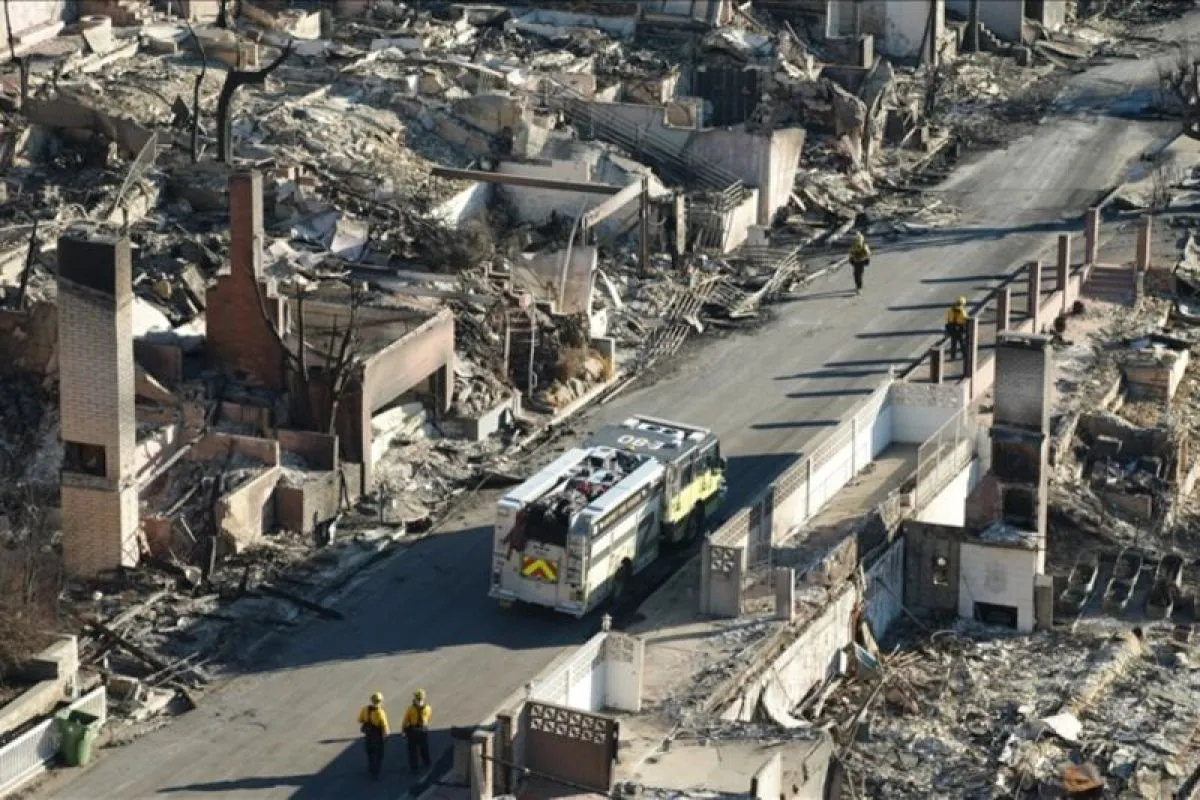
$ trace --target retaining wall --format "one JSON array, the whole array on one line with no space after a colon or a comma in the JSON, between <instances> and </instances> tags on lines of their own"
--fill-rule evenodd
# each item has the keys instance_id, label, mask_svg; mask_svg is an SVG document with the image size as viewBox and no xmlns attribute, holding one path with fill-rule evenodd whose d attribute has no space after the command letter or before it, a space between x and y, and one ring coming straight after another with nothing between
<instances>
[{"instance_id":1,"label":"retaining wall","mask_svg":"<svg viewBox=\"0 0 1200 800\"><path fill-rule=\"evenodd\" d=\"M749 563L748 551L757 551L786 540L794 530L816 515L849 481L893 443L921 444L961 411L966 399L961 390L951 386L917 385L889 380L879 387L855 412L813 448L810 456L799 460L763 491L761 495L712 534L703 544L700 594L702 613L733 618L741 614L743 588Z\"/></svg>"}]
</instances>

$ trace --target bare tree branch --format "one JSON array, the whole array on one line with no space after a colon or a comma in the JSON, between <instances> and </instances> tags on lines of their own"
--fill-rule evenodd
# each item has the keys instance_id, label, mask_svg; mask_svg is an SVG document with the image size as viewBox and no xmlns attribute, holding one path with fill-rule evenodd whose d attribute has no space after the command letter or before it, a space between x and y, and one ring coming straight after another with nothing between
<instances>
[{"instance_id":1,"label":"bare tree branch","mask_svg":"<svg viewBox=\"0 0 1200 800\"><path fill-rule=\"evenodd\" d=\"M21 310L24 306L30 276L39 251L39 241L37 237L38 221L35 217L30 237L24 268L21 275L17 294L15 298L13 307L17 310Z\"/></svg>"},{"instance_id":2,"label":"bare tree branch","mask_svg":"<svg viewBox=\"0 0 1200 800\"><path fill-rule=\"evenodd\" d=\"M189 19L186 23L189 33L196 44L202 61L202 68L194 83L191 126L190 149L190 156L193 164L198 162L199 155L198 148L198 140L200 120L200 96L202 84L206 76L208 61L206 52L203 43L195 33Z\"/></svg>"},{"instance_id":3,"label":"bare tree branch","mask_svg":"<svg viewBox=\"0 0 1200 800\"><path fill-rule=\"evenodd\" d=\"M349 318L341 339L341 343L330 374L330 397L327 433L332 434L336 431L336 420L342 398L352 378L356 376L357 369L361 362L358 356L358 349L356 339L357 326L356 321L357 311L361 301L361 296L357 287L352 287L351 293Z\"/></svg>"},{"instance_id":4,"label":"bare tree branch","mask_svg":"<svg viewBox=\"0 0 1200 800\"><path fill-rule=\"evenodd\" d=\"M3 7L7 38L7 42L10 52L11 59L16 62L18 58L16 52L16 42L11 19L10 8L10 0L3 0Z\"/></svg>"},{"instance_id":5,"label":"bare tree branch","mask_svg":"<svg viewBox=\"0 0 1200 800\"><path fill-rule=\"evenodd\" d=\"M254 71L248 71L232 69L228 71L218 99L217 112L218 136L218 159L221 163L230 164L233 159L232 130L232 101L237 89L245 85L263 85L270 73L279 68L290 55L293 49L293 42L289 40L282 52L273 62L262 69Z\"/></svg>"}]
</instances>

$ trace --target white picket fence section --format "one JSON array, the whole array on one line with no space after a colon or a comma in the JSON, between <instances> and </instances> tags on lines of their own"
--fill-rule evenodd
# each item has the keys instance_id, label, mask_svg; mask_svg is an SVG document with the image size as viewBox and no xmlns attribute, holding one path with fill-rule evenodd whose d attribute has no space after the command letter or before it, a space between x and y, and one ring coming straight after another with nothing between
<instances>
[{"instance_id":1,"label":"white picket fence section","mask_svg":"<svg viewBox=\"0 0 1200 800\"><path fill-rule=\"evenodd\" d=\"M45 769L56 756L59 743L59 737L57 727L52 718L43 721L0 748L0 797L7 796ZM69 704L70 710L83 712L97 717L103 722L107 717L107 698L105 688L102 685Z\"/></svg>"}]
</instances>

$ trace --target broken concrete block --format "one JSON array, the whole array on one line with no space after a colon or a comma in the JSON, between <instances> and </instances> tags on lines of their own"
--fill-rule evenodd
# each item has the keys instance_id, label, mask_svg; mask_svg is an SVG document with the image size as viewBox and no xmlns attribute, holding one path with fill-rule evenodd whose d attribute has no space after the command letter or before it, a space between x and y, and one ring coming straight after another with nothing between
<instances>
[{"instance_id":1,"label":"broken concrete block","mask_svg":"<svg viewBox=\"0 0 1200 800\"><path fill-rule=\"evenodd\" d=\"M144 698L136 709L131 712L130 717L135 721L143 721L164 711L175 697L175 691L147 687Z\"/></svg>"},{"instance_id":2,"label":"broken concrete block","mask_svg":"<svg viewBox=\"0 0 1200 800\"><path fill-rule=\"evenodd\" d=\"M390 37L373 39L370 44L370 51L375 52L394 48L406 52L418 52L427 48L429 44L427 38L416 36L409 37Z\"/></svg>"},{"instance_id":3,"label":"broken concrete block","mask_svg":"<svg viewBox=\"0 0 1200 800\"><path fill-rule=\"evenodd\" d=\"M106 690L113 698L119 701L132 701L137 700L142 686L141 682L138 678L117 674L109 676L106 682Z\"/></svg>"},{"instance_id":4,"label":"broken concrete block","mask_svg":"<svg viewBox=\"0 0 1200 800\"><path fill-rule=\"evenodd\" d=\"M421 73L418 83L418 90L421 94L430 95L435 95L443 93L449 87L449 83L444 74L440 72L431 70L426 70Z\"/></svg>"},{"instance_id":5,"label":"broken concrete block","mask_svg":"<svg viewBox=\"0 0 1200 800\"><path fill-rule=\"evenodd\" d=\"M112 33L112 19L106 16L94 15L89 15L80 18L78 25L81 34L93 54L105 54L114 48L115 44Z\"/></svg>"}]
</instances>

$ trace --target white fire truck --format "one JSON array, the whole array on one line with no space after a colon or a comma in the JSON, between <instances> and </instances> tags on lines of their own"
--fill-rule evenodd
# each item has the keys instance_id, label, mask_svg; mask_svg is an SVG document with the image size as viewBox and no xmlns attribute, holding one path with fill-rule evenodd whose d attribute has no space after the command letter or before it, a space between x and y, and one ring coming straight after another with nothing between
<instances>
[{"instance_id":1,"label":"white fire truck","mask_svg":"<svg viewBox=\"0 0 1200 800\"><path fill-rule=\"evenodd\" d=\"M623 596L633 576L655 560L663 543L684 543L700 535L725 494L725 465L716 436L707 429L637 415L620 424L601 428L581 447L570 450L501 498L494 527L494 549L490 596L504 603L520 602L548 606L580 618L606 600L616 602Z\"/></svg>"}]
</instances>

